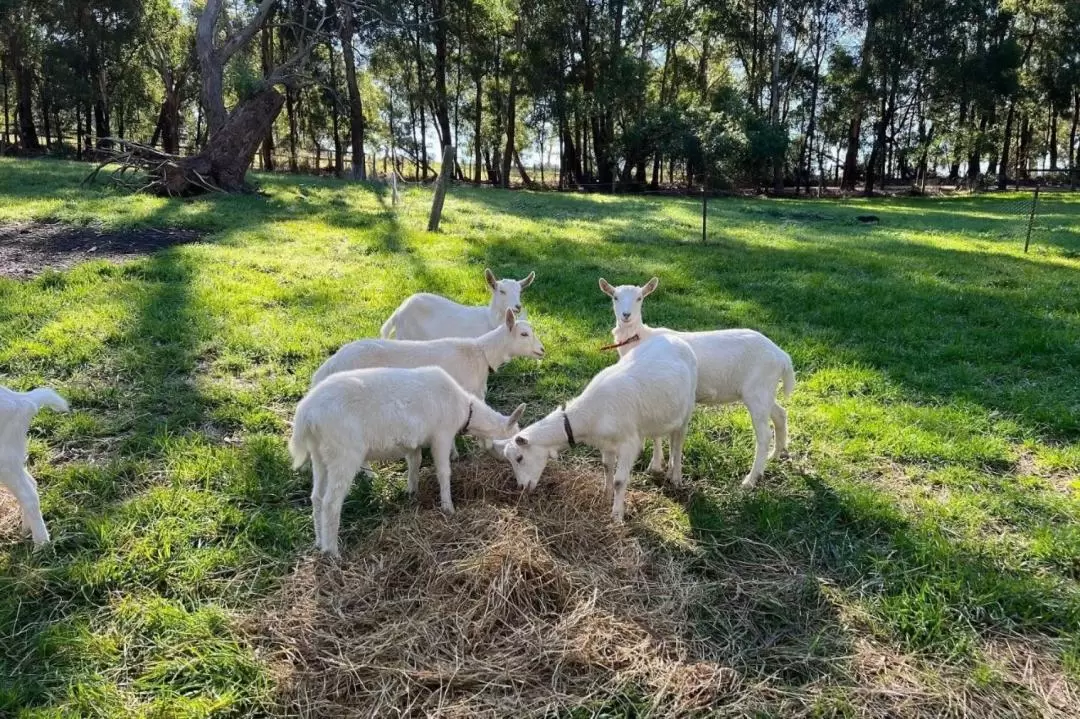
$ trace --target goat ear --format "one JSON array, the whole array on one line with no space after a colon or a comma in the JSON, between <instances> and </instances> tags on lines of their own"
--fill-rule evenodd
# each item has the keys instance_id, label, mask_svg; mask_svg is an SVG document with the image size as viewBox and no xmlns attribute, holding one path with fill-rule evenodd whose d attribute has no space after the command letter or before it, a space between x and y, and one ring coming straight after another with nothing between
<instances>
[{"instance_id":1,"label":"goat ear","mask_svg":"<svg viewBox=\"0 0 1080 719\"><path fill-rule=\"evenodd\" d=\"M657 288L659 281L658 277L653 277L646 284L642 289L642 297L647 296L653 292Z\"/></svg>"},{"instance_id":2,"label":"goat ear","mask_svg":"<svg viewBox=\"0 0 1080 719\"><path fill-rule=\"evenodd\" d=\"M531 271L527 277L519 281L520 289L524 289L528 287L532 284L535 279L535 272Z\"/></svg>"},{"instance_id":3,"label":"goat ear","mask_svg":"<svg viewBox=\"0 0 1080 719\"><path fill-rule=\"evenodd\" d=\"M485 279L487 283L492 290L496 289L497 281L494 275L490 269L485 269L484 273Z\"/></svg>"},{"instance_id":4,"label":"goat ear","mask_svg":"<svg viewBox=\"0 0 1080 719\"><path fill-rule=\"evenodd\" d=\"M523 415L526 408L526 404L521 402L515 409L508 418L507 426L511 426L518 422Z\"/></svg>"},{"instance_id":5,"label":"goat ear","mask_svg":"<svg viewBox=\"0 0 1080 719\"><path fill-rule=\"evenodd\" d=\"M505 321L507 329L511 331L514 329L516 322L516 318L513 310L508 308L505 314Z\"/></svg>"},{"instance_id":6,"label":"goat ear","mask_svg":"<svg viewBox=\"0 0 1080 719\"><path fill-rule=\"evenodd\" d=\"M517 435L514 439L515 443L519 446L528 446L529 443L527 439L521 435Z\"/></svg>"},{"instance_id":7,"label":"goat ear","mask_svg":"<svg viewBox=\"0 0 1080 719\"><path fill-rule=\"evenodd\" d=\"M602 291L607 295L614 298L615 291L613 287L605 279L601 277L599 280L599 286Z\"/></svg>"}]
</instances>

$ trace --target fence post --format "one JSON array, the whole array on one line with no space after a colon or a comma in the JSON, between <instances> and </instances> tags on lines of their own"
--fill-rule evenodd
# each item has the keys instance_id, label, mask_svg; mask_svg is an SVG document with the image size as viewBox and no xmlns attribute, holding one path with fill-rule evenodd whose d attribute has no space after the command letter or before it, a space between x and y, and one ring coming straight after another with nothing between
<instances>
[{"instance_id":1,"label":"fence post","mask_svg":"<svg viewBox=\"0 0 1080 719\"><path fill-rule=\"evenodd\" d=\"M705 175L702 186L702 242L707 243L707 186L708 176Z\"/></svg>"},{"instance_id":2,"label":"fence post","mask_svg":"<svg viewBox=\"0 0 1080 719\"><path fill-rule=\"evenodd\" d=\"M438 230L442 210L448 185L454 171L455 161L455 148L449 145L444 148L442 163L436 183L431 211L427 228L430 233Z\"/></svg>"},{"instance_id":3,"label":"fence post","mask_svg":"<svg viewBox=\"0 0 1080 719\"><path fill-rule=\"evenodd\" d=\"M1029 220L1024 249L1025 254L1028 252L1035 215L1039 197L1039 185L1036 183Z\"/></svg>"}]
</instances>

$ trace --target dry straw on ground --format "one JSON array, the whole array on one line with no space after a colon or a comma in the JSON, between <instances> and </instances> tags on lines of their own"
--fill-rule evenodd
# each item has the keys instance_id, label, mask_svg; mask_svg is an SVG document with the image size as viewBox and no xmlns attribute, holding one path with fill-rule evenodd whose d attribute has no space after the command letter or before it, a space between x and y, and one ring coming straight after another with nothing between
<instances>
[{"instance_id":1,"label":"dry straw on ground","mask_svg":"<svg viewBox=\"0 0 1080 719\"><path fill-rule=\"evenodd\" d=\"M1071 698L1067 687L1024 680L1001 691L971 686L963 671L935 673L916 657L902 656L871 636L842 610L839 592L772 547L741 541L737 552L700 551L689 533L681 508L688 498L670 498L658 486L630 492L630 520L625 528L612 525L599 473L583 465L551 464L536 495L521 497L507 468L487 460L455 465L454 490L458 512L448 519L435 509L434 478L424 477L419 505L388 515L376 530L346 544L340 563L307 556L251 624L258 646L278 674L278 710L304 717L484 716L513 717L564 714L574 708L574 716L806 716L929 717L952 716L1069 716L1059 702Z\"/></svg>"},{"instance_id":2,"label":"dry straw on ground","mask_svg":"<svg viewBox=\"0 0 1080 719\"><path fill-rule=\"evenodd\" d=\"M695 606L707 600L708 584L689 576L682 564L652 549L606 519L609 508L591 477L578 472L551 472L545 477L547 492L518 506L511 478L491 462L462 464L454 469L458 512L450 519L433 510L409 510L391 518L336 564L312 558L299 566L261 626L283 672L281 679L294 709L308 716L438 714L443 716L528 715L605 699L630 690L648 693L640 700L667 713L687 713L702 709L738 688L734 673L708 660L708 645L685 630L692 625Z\"/></svg>"}]
</instances>

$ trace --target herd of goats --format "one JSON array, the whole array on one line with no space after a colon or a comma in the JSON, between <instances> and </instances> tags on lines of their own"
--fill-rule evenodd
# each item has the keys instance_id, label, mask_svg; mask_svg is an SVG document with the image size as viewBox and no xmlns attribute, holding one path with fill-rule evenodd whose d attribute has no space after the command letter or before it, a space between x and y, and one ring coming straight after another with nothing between
<instances>
[{"instance_id":1,"label":"herd of goats","mask_svg":"<svg viewBox=\"0 0 1080 719\"><path fill-rule=\"evenodd\" d=\"M599 372L578 396L522 430L518 424L526 405L505 416L485 404L488 374L515 357L543 358L545 351L522 307L521 294L536 278L498 280L489 269L484 274L492 295L488 306L466 306L436 294L420 293L407 298L381 327L381 337L359 340L343 346L315 372L309 390L297 407L289 447L296 470L311 461L313 479L312 504L316 544L321 551L337 556L341 508L356 474L373 461L407 459L409 493L417 492L422 448L429 448L438 478L442 510L452 513L450 461L456 457L455 436L464 433L478 438L489 452L511 464L519 487L530 490L536 486L547 463L565 447L581 443L600 449L614 521L623 521L627 480L647 438L654 442L649 471L665 474L663 437L671 442L665 476L676 486L681 483L683 446L694 406L742 402L750 413L756 440L755 459L742 487L752 488L764 470L773 427L775 435L774 457L786 453L787 413L775 399L778 383L789 397L796 381L790 356L760 332L744 329L685 332L646 325L642 318L643 300L659 286L657 277L642 285L613 286L601 278L600 289L612 299L616 323L613 334L620 361ZM23 522L37 546L50 541L41 512L36 482L26 469L28 426L42 407L67 412L68 403L48 387L19 393L0 386L0 481L17 498Z\"/></svg>"}]
</instances>

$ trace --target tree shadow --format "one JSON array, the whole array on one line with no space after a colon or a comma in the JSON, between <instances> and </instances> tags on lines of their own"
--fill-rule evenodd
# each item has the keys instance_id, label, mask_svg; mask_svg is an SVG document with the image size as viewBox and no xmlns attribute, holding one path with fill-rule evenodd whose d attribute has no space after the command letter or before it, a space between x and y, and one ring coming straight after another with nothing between
<instances>
[{"instance_id":1,"label":"tree shadow","mask_svg":"<svg viewBox=\"0 0 1080 719\"><path fill-rule=\"evenodd\" d=\"M931 521L921 522L905 517L888 498L871 486L842 484L835 488L813 473L795 472L780 486L769 486L754 492L721 492L711 488L693 491L687 504L693 529L709 540L713 551L723 553L728 562L752 561L765 546L785 564L796 567L817 585L841 591L847 601L859 601L871 617L861 630L885 633L908 652L927 651L947 657L971 651L976 636L1026 634L1056 637L1070 635L1080 620L1080 596L1063 581L1039 572L1004 566L981 547L958 539ZM799 606L792 606L793 620L797 621Z\"/></svg>"},{"instance_id":2,"label":"tree shadow","mask_svg":"<svg viewBox=\"0 0 1080 719\"><path fill-rule=\"evenodd\" d=\"M1072 268L1026 258L951 251L929 245L878 238L820 246L808 243L784 247L750 244L726 231L719 231L707 246L655 241L625 245L617 235L602 235L591 245L553 237L524 244L500 237L470 245L469 254L480 262L518 265L537 270L538 280L530 290L529 305L536 318L552 315L605 342L612 322L609 301L596 289L595 302L581 302L582 284L592 286L601 275L614 282L642 282L654 273L662 278L660 288L648 301L643 314L650 324L690 330L745 326L761 330L792 354L798 372L804 376L839 362L875 368L902 387L911 400L926 403L961 400L1023 420L1025 429L1051 440L1076 438L1080 417L1070 409L1080 403L1080 350L1074 341L1080 324L1072 315L1080 310L1079 294L1066 291L1080 286ZM586 369L594 370L599 355L586 351Z\"/></svg>"},{"instance_id":3,"label":"tree shadow","mask_svg":"<svg viewBox=\"0 0 1080 719\"><path fill-rule=\"evenodd\" d=\"M105 639L142 653L144 663L126 666L124 671L149 670L153 661L170 662L171 640L116 613L118 605L189 607L211 597L234 597L267 584L268 565L287 564L301 538L310 532L297 509L307 493L291 468L280 437L254 434L235 451L223 445L224 430L214 422L217 401L205 392L200 380L215 352L213 325L195 290L199 272L199 257L174 248L117 269L126 280L137 283L124 334L110 344L91 380L101 385L73 393L75 414L93 415L110 439L102 458L41 469L45 514L55 539L48 551L32 554L27 547L14 547L0 574L0 626L5 627L0 673L12 679L0 692L0 713L69 702L80 686L116 691L101 672L109 652L102 653ZM240 681L253 682L249 663L212 652L194 659L164 685L166 693L194 692L217 697Z\"/></svg>"}]
</instances>

